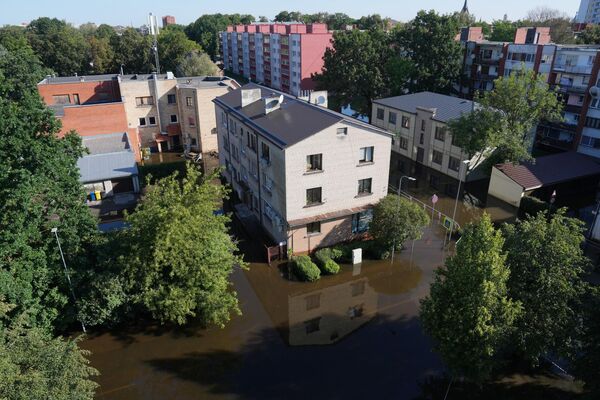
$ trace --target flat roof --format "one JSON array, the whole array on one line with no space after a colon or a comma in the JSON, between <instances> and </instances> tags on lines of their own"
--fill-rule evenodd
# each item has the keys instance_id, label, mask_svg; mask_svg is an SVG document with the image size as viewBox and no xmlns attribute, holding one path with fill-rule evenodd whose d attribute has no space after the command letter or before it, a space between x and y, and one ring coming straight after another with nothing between
<instances>
[{"instance_id":1,"label":"flat roof","mask_svg":"<svg viewBox=\"0 0 600 400\"><path fill-rule=\"evenodd\" d=\"M333 111L323 107L317 106L276 90L252 83L250 83L240 88L216 98L214 102L232 110L237 116L245 122L263 132L282 148L293 145L331 126L343 121L349 124L354 124L378 134L392 136L388 132L348 116ZM242 108L241 103L241 92L246 89L260 89L260 99ZM283 101L279 109L265 114L264 99L278 97L283 95Z\"/></svg>"},{"instance_id":2,"label":"flat roof","mask_svg":"<svg viewBox=\"0 0 600 400\"><path fill-rule=\"evenodd\" d=\"M133 81L145 81L154 79L154 74L127 74L123 75L117 74L102 74L98 75L61 76L47 76L38 84L58 84L69 83L92 82L100 82L115 81L120 78L122 82ZM183 83L188 81L197 82L208 85L217 85L222 81L231 81L232 78L216 76L217 77L206 76L182 77L178 78L168 73L157 74L158 80L177 80L178 83Z\"/></svg>"},{"instance_id":3,"label":"flat roof","mask_svg":"<svg viewBox=\"0 0 600 400\"><path fill-rule=\"evenodd\" d=\"M412 94L374 100L373 103L382 105L416 115L417 108L423 108L435 110L433 119L442 122L446 123L451 120L459 118L461 115L470 113L477 104L472 101L455 97L426 91Z\"/></svg>"},{"instance_id":4,"label":"flat roof","mask_svg":"<svg viewBox=\"0 0 600 400\"><path fill-rule=\"evenodd\" d=\"M524 191L527 191L566 182L577 179L600 174L600 159L575 152L567 152L540 157L530 162L526 162L518 164L507 163L494 166L505 175L522 187Z\"/></svg>"},{"instance_id":5,"label":"flat roof","mask_svg":"<svg viewBox=\"0 0 600 400\"><path fill-rule=\"evenodd\" d=\"M134 153L131 149L127 133L114 133L110 134L82 137L82 141L84 146L88 149L90 153L78 159L77 164L80 171L80 181L84 183L101 181L138 175L138 171Z\"/></svg>"}]
</instances>

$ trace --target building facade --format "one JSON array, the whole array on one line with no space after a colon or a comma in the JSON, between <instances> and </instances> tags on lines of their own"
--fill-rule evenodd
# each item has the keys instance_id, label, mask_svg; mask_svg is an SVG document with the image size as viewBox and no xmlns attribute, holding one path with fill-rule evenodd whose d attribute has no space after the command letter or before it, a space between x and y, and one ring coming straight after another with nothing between
<instances>
[{"instance_id":1,"label":"building facade","mask_svg":"<svg viewBox=\"0 0 600 400\"><path fill-rule=\"evenodd\" d=\"M256 84L250 84L214 99L220 154L220 163L224 168L223 176L231 185L236 195L247 207L258 222L275 243L285 242L294 253L303 253L361 237L366 231L371 214L371 209L387 192L390 156L391 135L385 131L348 117Z\"/></svg>"},{"instance_id":2,"label":"building facade","mask_svg":"<svg viewBox=\"0 0 600 400\"><path fill-rule=\"evenodd\" d=\"M168 15L162 17L162 22L163 28L165 28L170 25L174 25L176 24L176 20L174 16Z\"/></svg>"},{"instance_id":3,"label":"building facade","mask_svg":"<svg viewBox=\"0 0 600 400\"><path fill-rule=\"evenodd\" d=\"M458 182L467 180L471 171L484 159L476 156L471 157L453 143L453 138L447 127L448 122L472 111L477 104L469 100L428 92L407 95L375 100L373 103L371 120L374 125L393 134L390 185L398 187L400 177L406 175L419 175L419 180L424 181L431 187L449 194L456 194ZM469 160L469 166L464 162Z\"/></svg>"},{"instance_id":4,"label":"building facade","mask_svg":"<svg viewBox=\"0 0 600 400\"><path fill-rule=\"evenodd\" d=\"M82 136L127 132L133 150L137 160L141 160L141 149L148 149L152 152L160 152L176 148L204 152L217 151L216 126L212 104L213 99L240 85L228 78L214 77L201 77L177 78L171 73L165 74L103 75L72 77L47 77L38 84L38 91L48 106L52 108L63 125L62 134L74 129Z\"/></svg>"},{"instance_id":5,"label":"building facade","mask_svg":"<svg viewBox=\"0 0 600 400\"><path fill-rule=\"evenodd\" d=\"M303 90L314 90L315 85L311 78L312 74L321 72L323 65L323 57L326 49L332 46L332 33L328 32L326 24L274 23L276 24L257 24L229 26L226 32L221 32L220 37L221 56L225 70L241 75L253 81L297 96Z\"/></svg>"},{"instance_id":6,"label":"building facade","mask_svg":"<svg viewBox=\"0 0 600 400\"><path fill-rule=\"evenodd\" d=\"M600 24L600 0L581 0L579 8L575 18L575 22L582 24Z\"/></svg>"}]
</instances>

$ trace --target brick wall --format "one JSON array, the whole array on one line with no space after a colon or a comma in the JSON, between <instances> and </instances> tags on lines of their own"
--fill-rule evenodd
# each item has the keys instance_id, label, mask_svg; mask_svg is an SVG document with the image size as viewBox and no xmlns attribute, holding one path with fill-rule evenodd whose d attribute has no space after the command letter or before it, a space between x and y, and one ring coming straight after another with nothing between
<instances>
[{"instance_id":1,"label":"brick wall","mask_svg":"<svg viewBox=\"0 0 600 400\"><path fill-rule=\"evenodd\" d=\"M46 104L50 105L54 105L54 95L69 95L72 103L74 103L74 94L79 95L80 104L104 102L116 102L121 101L121 97L117 81L105 81L101 82L78 82L59 84L42 84L38 85L38 90L43 99Z\"/></svg>"}]
</instances>

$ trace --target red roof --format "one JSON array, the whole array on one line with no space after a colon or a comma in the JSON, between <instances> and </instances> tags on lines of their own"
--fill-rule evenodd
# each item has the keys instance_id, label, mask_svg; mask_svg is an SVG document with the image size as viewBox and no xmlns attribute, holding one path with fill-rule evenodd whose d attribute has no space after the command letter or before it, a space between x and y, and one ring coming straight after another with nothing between
<instances>
[{"instance_id":1,"label":"red roof","mask_svg":"<svg viewBox=\"0 0 600 400\"><path fill-rule=\"evenodd\" d=\"M531 162L525 162L517 165L510 163L496 165L495 167L519 185L526 191L557 184L581 178L600 174L600 160L596 158L574 152L567 152L540 157Z\"/></svg>"}]
</instances>

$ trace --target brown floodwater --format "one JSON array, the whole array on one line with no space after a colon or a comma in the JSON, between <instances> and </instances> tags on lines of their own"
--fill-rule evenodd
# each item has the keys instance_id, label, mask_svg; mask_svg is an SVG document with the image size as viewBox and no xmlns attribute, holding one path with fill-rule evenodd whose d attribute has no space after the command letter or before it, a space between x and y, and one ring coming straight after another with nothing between
<instances>
[{"instance_id":1,"label":"brown floodwater","mask_svg":"<svg viewBox=\"0 0 600 400\"><path fill-rule=\"evenodd\" d=\"M422 333L418 318L419 300L427 294L436 268L440 266L448 253L442 249L444 235L441 227L434 225L426 230L422 239L410 244L391 261L366 261L357 266L343 265L341 273L310 284L290 281L285 266L251 262L247 271L236 270L232 277L243 315L234 317L224 329L212 327L204 329L192 323L183 328L171 329L150 326L91 335L81 346L91 351L91 364L100 371L97 399L367 399L391 399L442 398L437 394L447 386L439 377L444 369L439 357L431 351L431 341ZM251 259L260 245L243 239L239 245ZM527 387L536 387L538 380L525 383ZM546 400L565 397L544 396ZM514 379L503 386L516 385ZM517 396L511 392L512 398L535 398ZM543 388L551 386L545 381Z\"/></svg>"}]
</instances>

